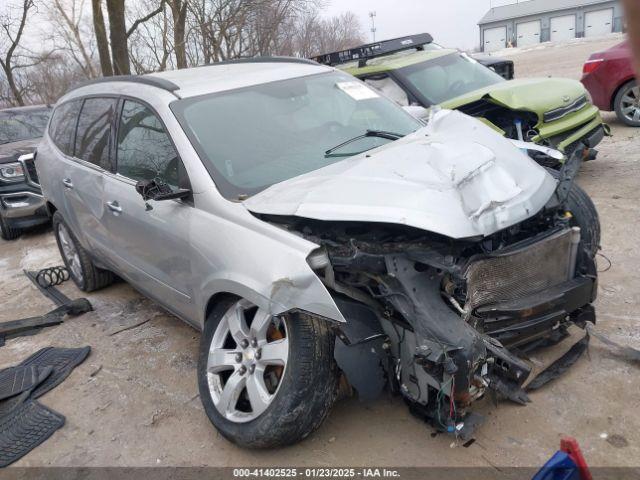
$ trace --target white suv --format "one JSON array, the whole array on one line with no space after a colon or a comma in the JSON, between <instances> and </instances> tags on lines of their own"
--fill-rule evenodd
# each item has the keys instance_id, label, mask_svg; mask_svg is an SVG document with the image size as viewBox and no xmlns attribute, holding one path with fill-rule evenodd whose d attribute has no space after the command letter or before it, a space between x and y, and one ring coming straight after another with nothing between
<instances>
[{"instance_id":1,"label":"white suv","mask_svg":"<svg viewBox=\"0 0 640 480\"><path fill-rule=\"evenodd\" d=\"M401 394L417 413L429 419L438 429L463 432L475 422L468 421L470 403L491 388L517 401L527 397L521 389L531 370L529 365L508 350L562 339L570 324L594 320L596 278L592 244L597 243L595 211L587 222L590 201L580 189L562 195L556 180L512 144L481 123L458 112L440 111L425 125L353 77L307 60L262 58L144 76L106 78L69 91L56 105L48 130L38 149L37 168L60 250L76 284L87 292L110 284L114 273L202 332L198 380L206 414L225 437L245 447L268 447L300 441L321 424L335 399L339 376L343 374L362 400L374 398L386 387ZM571 201L577 206L573 216L565 213Z\"/></svg>"}]
</instances>

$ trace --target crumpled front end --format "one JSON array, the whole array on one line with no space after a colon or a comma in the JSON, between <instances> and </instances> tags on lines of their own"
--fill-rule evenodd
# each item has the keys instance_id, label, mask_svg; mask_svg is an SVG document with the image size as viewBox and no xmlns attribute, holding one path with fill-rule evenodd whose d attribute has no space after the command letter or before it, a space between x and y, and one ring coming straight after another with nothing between
<instances>
[{"instance_id":1,"label":"crumpled front end","mask_svg":"<svg viewBox=\"0 0 640 480\"><path fill-rule=\"evenodd\" d=\"M336 357L349 382L364 400L373 399L386 387L401 394L414 412L426 418L438 429L469 436L478 419L470 413L469 405L490 391L522 404L529 400L522 386L531 381L531 366L521 355L533 348L556 343L566 338L569 325L596 321L592 303L596 295L597 275L594 261L580 242L580 231L553 206L519 224L482 238L456 240L404 226L348 222L327 222L290 217L277 218L286 228L303 233L305 237L322 246L309 257L310 264L328 288L347 321L337 327Z\"/></svg>"}]
</instances>

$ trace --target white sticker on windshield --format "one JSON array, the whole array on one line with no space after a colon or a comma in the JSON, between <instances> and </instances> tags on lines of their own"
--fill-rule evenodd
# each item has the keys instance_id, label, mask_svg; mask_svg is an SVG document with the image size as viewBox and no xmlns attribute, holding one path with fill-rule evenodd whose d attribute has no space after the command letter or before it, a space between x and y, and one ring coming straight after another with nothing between
<instances>
[{"instance_id":1,"label":"white sticker on windshield","mask_svg":"<svg viewBox=\"0 0 640 480\"><path fill-rule=\"evenodd\" d=\"M355 100L357 101L375 98L378 98L379 96L376 92L365 85L359 82L353 81L347 82L339 82L335 85Z\"/></svg>"}]
</instances>

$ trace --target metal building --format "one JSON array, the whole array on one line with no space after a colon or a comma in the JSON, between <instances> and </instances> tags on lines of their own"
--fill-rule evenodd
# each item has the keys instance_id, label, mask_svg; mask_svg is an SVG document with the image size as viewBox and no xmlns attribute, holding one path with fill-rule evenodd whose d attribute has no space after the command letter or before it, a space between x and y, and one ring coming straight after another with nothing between
<instances>
[{"instance_id":1,"label":"metal building","mask_svg":"<svg viewBox=\"0 0 640 480\"><path fill-rule=\"evenodd\" d=\"M489 52L504 48L509 45L521 47L548 41L559 41L582 37L599 36L623 30L623 12L619 1L615 0L528 0L517 3L491 8L478 23L480 30L480 43L482 51Z\"/></svg>"}]
</instances>

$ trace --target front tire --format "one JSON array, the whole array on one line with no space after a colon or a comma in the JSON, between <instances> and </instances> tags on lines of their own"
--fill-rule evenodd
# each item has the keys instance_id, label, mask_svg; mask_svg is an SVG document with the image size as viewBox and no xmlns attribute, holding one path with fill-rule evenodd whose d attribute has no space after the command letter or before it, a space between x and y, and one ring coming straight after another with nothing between
<instances>
[{"instance_id":1,"label":"front tire","mask_svg":"<svg viewBox=\"0 0 640 480\"><path fill-rule=\"evenodd\" d=\"M640 87L634 79L621 87L614 100L614 107L619 120L632 127L640 127Z\"/></svg>"},{"instance_id":2,"label":"front tire","mask_svg":"<svg viewBox=\"0 0 640 480\"><path fill-rule=\"evenodd\" d=\"M274 316L243 299L228 297L215 306L207 319L201 340L198 367L198 382L201 399L207 416L222 435L233 443L250 448L267 448L284 446L302 440L319 427L328 414L336 396L338 374L333 355L334 335L323 321L303 314Z\"/></svg>"},{"instance_id":3,"label":"front tire","mask_svg":"<svg viewBox=\"0 0 640 480\"><path fill-rule=\"evenodd\" d=\"M81 245L64 220L62 216L59 212L55 212L52 219L54 233L59 250L66 268L69 270L70 275L74 282L82 291L89 292L103 288L113 283L114 277L111 272L97 267L92 261L88 253Z\"/></svg>"},{"instance_id":4,"label":"front tire","mask_svg":"<svg viewBox=\"0 0 640 480\"><path fill-rule=\"evenodd\" d=\"M600 247L601 235L601 227L597 210L590 196L574 181L568 196L565 207L572 215L570 225L580 227L581 239L581 243L587 250L593 259ZM548 172L558 180L560 175L557 170L548 169Z\"/></svg>"},{"instance_id":5,"label":"front tire","mask_svg":"<svg viewBox=\"0 0 640 480\"><path fill-rule=\"evenodd\" d=\"M0 237L3 239L8 241L17 239L22 233L22 229L12 228L0 212Z\"/></svg>"}]
</instances>

